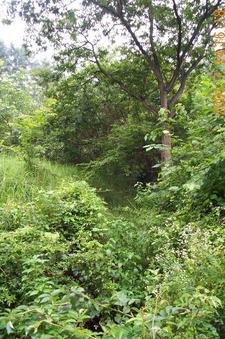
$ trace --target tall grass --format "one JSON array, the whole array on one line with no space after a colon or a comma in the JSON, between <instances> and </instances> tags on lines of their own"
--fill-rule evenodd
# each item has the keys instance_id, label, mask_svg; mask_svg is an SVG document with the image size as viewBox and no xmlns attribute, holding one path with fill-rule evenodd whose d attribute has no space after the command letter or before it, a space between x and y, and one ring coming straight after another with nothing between
<instances>
[{"instance_id":1,"label":"tall grass","mask_svg":"<svg viewBox=\"0 0 225 339\"><path fill-rule=\"evenodd\" d=\"M34 169L29 169L24 161L16 157L11 157L2 155L0 158L0 203L6 202L10 200L28 201L32 199L37 193L38 189L54 189L59 183L62 179L69 178L78 178L78 172L76 167L65 165L56 164L46 161L38 161Z\"/></svg>"}]
</instances>

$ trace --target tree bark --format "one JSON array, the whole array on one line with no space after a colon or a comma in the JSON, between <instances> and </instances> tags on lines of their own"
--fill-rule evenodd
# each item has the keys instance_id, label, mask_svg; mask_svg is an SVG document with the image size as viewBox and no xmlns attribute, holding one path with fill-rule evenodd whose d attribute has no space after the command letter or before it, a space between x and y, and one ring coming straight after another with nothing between
<instances>
[{"instance_id":1,"label":"tree bark","mask_svg":"<svg viewBox=\"0 0 225 339\"><path fill-rule=\"evenodd\" d=\"M161 159L164 164L166 164L170 162L171 160L171 151L172 147L171 142L171 135L169 134L163 134L161 140L162 144L164 148L161 152ZM167 132L168 130L170 134L170 132L167 127Z\"/></svg>"},{"instance_id":2,"label":"tree bark","mask_svg":"<svg viewBox=\"0 0 225 339\"><path fill-rule=\"evenodd\" d=\"M168 122L165 121L163 125L163 130L164 130L163 134L161 138L161 142L163 146L163 150L161 152L161 159L164 164L166 164L170 162L172 157L171 152L172 148L171 137L171 133L170 128ZM161 108L163 108L166 110L167 114L167 118L169 118L168 103L167 97L167 93L165 91L161 90L160 93L161 99L160 97L161 103Z\"/></svg>"}]
</instances>

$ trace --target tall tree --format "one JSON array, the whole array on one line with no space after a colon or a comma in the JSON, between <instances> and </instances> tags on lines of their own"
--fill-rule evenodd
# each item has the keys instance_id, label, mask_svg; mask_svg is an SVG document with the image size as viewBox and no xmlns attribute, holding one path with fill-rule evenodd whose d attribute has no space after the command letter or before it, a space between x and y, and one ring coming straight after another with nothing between
<instances>
[{"instance_id":1,"label":"tall tree","mask_svg":"<svg viewBox=\"0 0 225 339\"><path fill-rule=\"evenodd\" d=\"M171 142L170 119L176 114L174 108L185 88L187 80L193 71L200 68L205 57L210 54L209 45L211 41L211 31L220 23L212 22L212 13L217 10L224 4L224 0L171 0L167 2L163 0L85 0L78 6L78 1L70 3L62 1L58 2L54 0L42 1L30 1L18 0L12 2L11 13L17 8L21 16L25 18L30 27L40 27L38 38L38 43L46 42L46 37L62 47L64 42L67 50L63 54L64 59L71 64L72 59L77 63L77 58L83 57L95 62L101 72L113 82L118 84L121 89L140 102L150 115L156 116L163 125L161 158L164 163L171 160ZM103 44L105 50L107 43L110 47L127 46L121 48L119 56L128 51L142 58L151 75L152 83L151 88L156 85L158 102L154 103L150 100L152 96L140 95L130 89L129 84L108 71L106 62L103 63Z\"/></svg>"}]
</instances>

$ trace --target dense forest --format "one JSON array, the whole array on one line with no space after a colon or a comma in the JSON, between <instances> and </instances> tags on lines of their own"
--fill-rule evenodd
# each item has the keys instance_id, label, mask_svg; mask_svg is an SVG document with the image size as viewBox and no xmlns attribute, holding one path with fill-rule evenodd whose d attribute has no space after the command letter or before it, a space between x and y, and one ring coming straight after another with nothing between
<instances>
[{"instance_id":1,"label":"dense forest","mask_svg":"<svg viewBox=\"0 0 225 339\"><path fill-rule=\"evenodd\" d=\"M81 339L96 338L111 339L208 339L225 338L225 264L224 260L225 194L225 3L221 0L92 0L76 1L60 0L7 0L7 17L2 18L4 23L13 25L18 16L27 24L27 34L24 46L20 48L0 42L0 304L0 338L24 339ZM37 48L48 51L49 46L55 50L51 61L33 61Z\"/></svg>"}]
</instances>

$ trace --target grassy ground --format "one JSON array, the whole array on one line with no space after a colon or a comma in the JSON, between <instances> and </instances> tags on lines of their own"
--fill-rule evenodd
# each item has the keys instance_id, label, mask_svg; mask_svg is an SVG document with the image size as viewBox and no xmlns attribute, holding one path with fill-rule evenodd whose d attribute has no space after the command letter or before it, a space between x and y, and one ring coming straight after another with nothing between
<instances>
[{"instance_id":1,"label":"grassy ground","mask_svg":"<svg viewBox=\"0 0 225 339\"><path fill-rule=\"evenodd\" d=\"M0 157L0 205L9 202L27 202L32 201L40 189L49 190L55 190L62 180L66 180L71 181L71 179L78 180L86 180L91 186L96 188L96 192L107 204L111 213L116 217L122 215L126 216L126 206L133 207L133 199L134 195L133 191L126 191L125 187L116 185L115 186L113 180L107 182L104 178L100 178L97 182L93 181L82 168L75 166L64 165L44 160L36 161L34 169L29 168L23 160L17 157L2 155Z\"/></svg>"},{"instance_id":2,"label":"grassy ground","mask_svg":"<svg viewBox=\"0 0 225 339\"><path fill-rule=\"evenodd\" d=\"M32 169L27 168L27 167L23 160L15 157L1 156L0 159L0 203L6 202L9 200L24 201L28 201L32 199L36 194L38 189L54 189L62 179L71 178L78 178L78 171L76 167L64 165L54 164L50 162L44 161L40 161L36 163L36 167Z\"/></svg>"}]
</instances>

